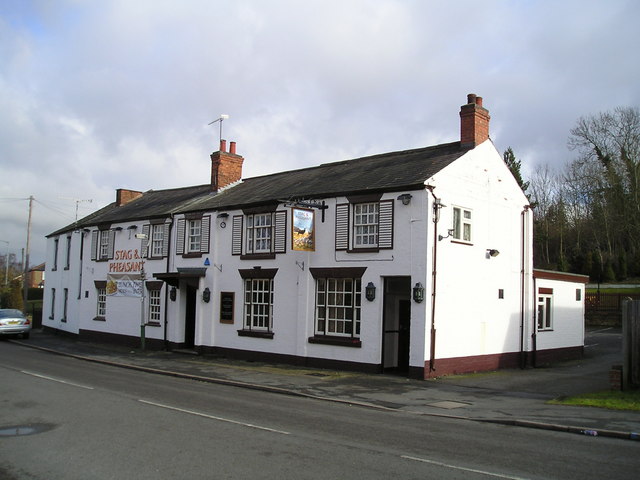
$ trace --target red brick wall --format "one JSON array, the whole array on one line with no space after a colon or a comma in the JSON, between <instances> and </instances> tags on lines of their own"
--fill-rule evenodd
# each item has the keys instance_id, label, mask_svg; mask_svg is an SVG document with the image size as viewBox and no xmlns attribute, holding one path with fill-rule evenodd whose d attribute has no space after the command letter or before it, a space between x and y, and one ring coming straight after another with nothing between
<instances>
[{"instance_id":1,"label":"red brick wall","mask_svg":"<svg viewBox=\"0 0 640 480\"><path fill-rule=\"evenodd\" d=\"M489 126L490 116L488 110L482 106L482 98L472 94L468 94L468 104L462 106L460 112L461 124L461 144L466 145L472 144L477 145L483 142L489 138Z\"/></svg>"}]
</instances>

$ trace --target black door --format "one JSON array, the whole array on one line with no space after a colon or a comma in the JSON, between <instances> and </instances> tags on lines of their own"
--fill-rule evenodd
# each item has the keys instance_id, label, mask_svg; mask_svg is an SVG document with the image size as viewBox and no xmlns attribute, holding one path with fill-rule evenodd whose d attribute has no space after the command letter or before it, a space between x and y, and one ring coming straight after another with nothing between
<instances>
[{"instance_id":1,"label":"black door","mask_svg":"<svg viewBox=\"0 0 640 480\"><path fill-rule=\"evenodd\" d=\"M410 319L411 305L410 300L404 299L399 300L399 309L398 313L399 317L399 327L398 350L398 371L404 373L408 372L409 368L410 335Z\"/></svg>"},{"instance_id":2,"label":"black door","mask_svg":"<svg viewBox=\"0 0 640 480\"><path fill-rule=\"evenodd\" d=\"M197 288L187 284L186 299L185 326L185 348L193 348L195 345L195 328L196 306Z\"/></svg>"}]
</instances>

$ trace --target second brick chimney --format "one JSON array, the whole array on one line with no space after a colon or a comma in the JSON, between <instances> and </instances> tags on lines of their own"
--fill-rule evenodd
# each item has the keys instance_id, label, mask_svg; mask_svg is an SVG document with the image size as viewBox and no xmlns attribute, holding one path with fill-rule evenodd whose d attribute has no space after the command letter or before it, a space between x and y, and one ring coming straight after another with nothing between
<instances>
[{"instance_id":1,"label":"second brick chimney","mask_svg":"<svg viewBox=\"0 0 640 480\"><path fill-rule=\"evenodd\" d=\"M137 198L142 197L143 193L139 191L135 191L121 188L116 190L116 206L122 206Z\"/></svg>"},{"instance_id":2,"label":"second brick chimney","mask_svg":"<svg viewBox=\"0 0 640 480\"><path fill-rule=\"evenodd\" d=\"M489 139L489 126L490 116L488 110L482 106L482 98L473 94L468 94L466 105L461 106L460 114L461 124L460 122L461 132L460 142L464 146L475 146Z\"/></svg>"},{"instance_id":3,"label":"second brick chimney","mask_svg":"<svg viewBox=\"0 0 640 480\"><path fill-rule=\"evenodd\" d=\"M217 191L226 186L241 180L242 176L242 167L244 158L236 153L236 142L230 142L230 147L229 152L226 152L226 140L220 140L220 150L211 154L211 187L212 191Z\"/></svg>"}]
</instances>

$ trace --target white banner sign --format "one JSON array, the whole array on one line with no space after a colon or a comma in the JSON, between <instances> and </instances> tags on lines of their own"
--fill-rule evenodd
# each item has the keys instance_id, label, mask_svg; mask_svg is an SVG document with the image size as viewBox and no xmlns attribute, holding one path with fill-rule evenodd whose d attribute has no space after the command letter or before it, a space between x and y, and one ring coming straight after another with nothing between
<instances>
[{"instance_id":1,"label":"white banner sign","mask_svg":"<svg viewBox=\"0 0 640 480\"><path fill-rule=\"evenodd\" d=\"M141 297L142 293L142 282L139 278L139 275L108 275L107 280L106 292L108 296L137 297Z\"/></svg>"}]
</instances>

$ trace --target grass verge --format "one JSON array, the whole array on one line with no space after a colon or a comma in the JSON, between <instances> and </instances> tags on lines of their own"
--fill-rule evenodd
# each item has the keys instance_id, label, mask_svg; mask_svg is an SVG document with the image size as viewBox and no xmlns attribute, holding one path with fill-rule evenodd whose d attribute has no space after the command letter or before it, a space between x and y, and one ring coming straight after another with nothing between
<instances>
[{"instance_id":1,"label":"grass verge","mask_svg":"<svg viewBox=\"0 0 640 480\"><path fill-rule=\"evenodd\" d=\"M578 395L570 397L563 397L549 401L548 403L558 405L565 405L584 406L602 408L614 410L619 410L640 411L640 389L635 390L621 391L603 391Z\"/></svg>"}]
</instances>

